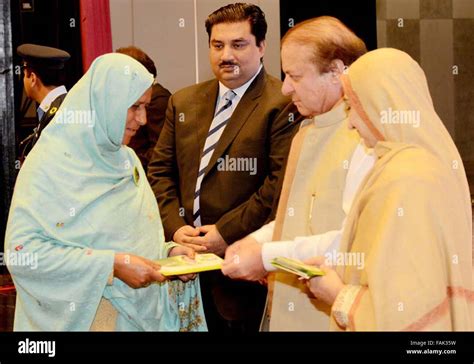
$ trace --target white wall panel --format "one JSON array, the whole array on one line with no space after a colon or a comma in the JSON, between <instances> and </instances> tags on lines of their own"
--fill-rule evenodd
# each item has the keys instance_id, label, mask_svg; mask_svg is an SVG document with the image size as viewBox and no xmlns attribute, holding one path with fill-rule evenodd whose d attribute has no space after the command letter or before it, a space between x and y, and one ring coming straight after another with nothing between
<instances>
[{"instance_id":1,"label":"white wall panel","mask_svg":"<svg viewBox=\"0 0 474 364\"><path fill-rule=\"evenodd\" d=\"M208 38L204 24L208 15L220 7L229 4L229 0L110 0L113 49L123 46L135 45L141 48L155 61L158 71L158 81L172 92L196 82L200 82L214 77L209 64L208 51ZM267 72L279 78L280 74L280 35L279 0L260 0L253 2L260 6L265 13L268 25L266 53L264 59Z\"/></svg>"}]
</instances>

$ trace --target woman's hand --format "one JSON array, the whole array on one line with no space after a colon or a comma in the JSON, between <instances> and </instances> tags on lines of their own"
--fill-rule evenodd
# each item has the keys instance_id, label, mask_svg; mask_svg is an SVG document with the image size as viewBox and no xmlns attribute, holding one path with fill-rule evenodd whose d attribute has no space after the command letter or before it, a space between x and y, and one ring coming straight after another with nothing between
<instances>
[{"instance_id":1,"label":"woman's hand","mask_svg":"<svg viewBox=\"0 0 474 364\"><path fill-rule=\"evenodd\" d=\"M152 261L142 257L125 253L116 253L114 261L114 276L124 282L129 286L136 289L147 287L151 284L157 282L162 282L166 280L164 276L158 272L160 266Z\"/></svg>"},{"instance_id":2,"label":"woman's hand","mask_svg":"<svg viewBox=\"0 0 474 364\"><path fill-rule=\"evenodd\" d=\"M324 262L324 257L316 257L309 260L305 261L306 264L315 265L325 272L325 275L312 278L306 282L307 286L315 297L320 300L331 306L334 302L341 289L345 286L336 271L330 267L323 264Z\"/></svg>"},{"instance_id":3,"label":"woman's hand","mask_svg":"<svg viewBox=\"0 0 474 364\"><path fill-rule=\"evenodd\" d=\"M189 258L194 260L195 256L195 251L191 248L186 246L180 245L175 247L174 247L170 250L168 255L169 257L179 255L185 255ZM188 274L176 276L178 278L182 281L185 282L192 280L196 278L197 274L193 273L194 274Z\"/></svg>"}]
</instances>

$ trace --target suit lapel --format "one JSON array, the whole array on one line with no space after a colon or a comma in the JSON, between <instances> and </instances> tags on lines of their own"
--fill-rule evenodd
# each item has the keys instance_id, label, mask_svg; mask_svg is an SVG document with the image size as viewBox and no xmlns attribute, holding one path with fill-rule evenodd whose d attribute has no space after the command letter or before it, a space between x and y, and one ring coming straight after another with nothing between
<instances>
[{"instance_id":1,"label":"suit lapel","mask_svg":"<svg viewBox=\"0 0 474 364\"><path fill-rule=\"evenodd\" d=\"M263 67L258 76L254 80L245 93L234 111L219 140L205 172L206 175L211 170L218 160L235 138L238 133L258 105L257 99L261 96L266 79L266 75ZM209 126L206 132L207 133Z\"/></svg>"},{"instance_id":2,"label":"suit lapel","mask_svg":"<svg viewBox=\"0 0 474 364\"><path fill-rule=\"evenodd\" d=\"M215 107L219 85L217 80L213 80L210 84L203 89L200 95L196 98L195 109L195 114L197 125L196 129L197 144L196 142L197 149L198 163L200 163L200 158L202 154L204 146L210 126L214 117Z\"/></svg>"}]
</instances>

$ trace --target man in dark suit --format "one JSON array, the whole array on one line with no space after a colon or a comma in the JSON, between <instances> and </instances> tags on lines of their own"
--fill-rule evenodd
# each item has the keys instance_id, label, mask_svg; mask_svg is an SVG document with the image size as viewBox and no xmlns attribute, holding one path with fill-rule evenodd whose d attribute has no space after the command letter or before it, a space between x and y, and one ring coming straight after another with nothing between
<instances>
[{"instance_id":1,"label":"man in dark suit","mask_svg":"<svg viewBox=\"0 0 474 364\"><path fill-rule=\"evenodd\" d=\"M128 145L134 150L142 163L144 170L147 171L147 167L153 151L164 124L166 110L169 98L172 94L164 87L156 81L152 87L152 96L150 104L146 107L147 115L147 121L146 125L141 127L133 137ZM150 73L156 78L157 76L157 70L154 62L144 51L137 47L131 46L118 48L115 52L125 54L135 59L145 66Z\"/></svg>"},{"instance_id":2,"label":"man in dark suit","mask_svg":"<svg viewBox=\"0 0 474 364\"><path fill-rule=\"evenodd\" d=\"M172 95L169 102L164 126L149 166L149 180L157 198L167 239L192 247L199 252L210 252L223 256L227 246L263 225L271 213L273 200L279 195L276 185L293 136L298 127L299 117L289 98L282 96L280 90L283 83L265 72L262 62L265 50L266 20L259 6L239 3L225 6L208 16L206 27L209 37L211 67L216 78L181 90ZM229 332L250 332L258 330L267 289L262 285L229 280L219 270L200 275L206 318L210 331Z\"/></svg>"},{"instance_id":3,"label":"man in dark suit","mask_svg":"<svg viewBox=\"0 0 474 364\"><path fill-rule=\"evenodd\" d=\"M40 137L42 131L51 121L66 95L67 91L63 84L64 78L64 64L70 57L69 53L60 49L33 44L22 44L17 49L17 53L23 60L23 83L26 95L33 100L39 105L37 109L38 124L30 135L20 143L20 159L23 160Z\"/></svg>"}]
</instances>

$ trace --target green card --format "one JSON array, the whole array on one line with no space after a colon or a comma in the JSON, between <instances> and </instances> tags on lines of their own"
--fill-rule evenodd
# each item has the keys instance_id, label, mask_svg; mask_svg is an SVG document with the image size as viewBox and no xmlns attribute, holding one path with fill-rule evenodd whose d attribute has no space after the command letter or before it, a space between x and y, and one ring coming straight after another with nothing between
<instances>
[{"instance_id":1,"label":"green card","mask_svg":"<svg viewBox=\"0 0 474 364\"><path fill-rule=\"evenodd\" d=\"M293 274L295 274L305 279L309 279L316 276L321 276L325 274L322 270L314 266L306 264L298 260L284 257L275 257L271 262L272 265L277 268Z\"/></svg>"}]
</instances>

